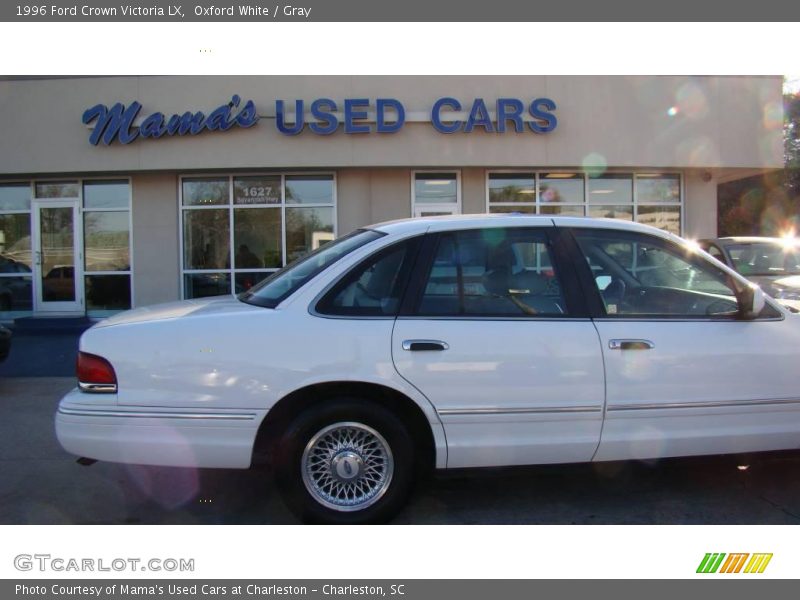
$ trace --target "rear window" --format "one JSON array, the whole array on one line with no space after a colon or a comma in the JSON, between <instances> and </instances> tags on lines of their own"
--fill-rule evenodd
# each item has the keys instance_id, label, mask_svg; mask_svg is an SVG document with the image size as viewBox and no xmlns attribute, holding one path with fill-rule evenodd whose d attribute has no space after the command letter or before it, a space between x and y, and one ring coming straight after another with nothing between
<instances>
[{"instance_id":1,"label":"rear window","mask_svg":"<svg viewBox=\"0 0 800 600\"><path fill-rule=\"evenodd\" d=\"M239 300L251 304L269 308L273 308L325 269L343 257L361 247L381 237L385 234L372 230L361 229L339 239L328 243L311 253L293 262L252 288L238 296Z\"/></svg>"}]
</instances>

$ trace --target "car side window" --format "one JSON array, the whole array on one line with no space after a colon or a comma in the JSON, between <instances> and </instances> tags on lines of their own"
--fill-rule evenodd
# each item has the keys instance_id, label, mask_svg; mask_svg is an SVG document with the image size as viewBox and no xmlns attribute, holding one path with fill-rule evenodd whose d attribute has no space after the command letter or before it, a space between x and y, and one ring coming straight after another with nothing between
<instances>
[{"instance_id":1,"label":"car side window","mask_svg":"<svg viewBox=\"0 0 800 600\"><path fill-rule=\"evenodd\" d=\"M416 313L423 316L544 317L563 316L567 312L561 286L551 258L551 252L545 231L532 229L497 229L464 231L442 234L435 252L434 260L426 277L423 290Z\"/></svg>"},{"instance_id":2,"label":"car side window","mask_svg":"<svg viewBox=\"0 0 800 600\"><path fill-rule=\"evenodd\" d=\"M706 259L690 250L658 237L639 233L602 230L575 230L574 234L588 262L608 316L645 316L681 318L713 317L718 318L733 317L737 314L738 306L734 282L730 276Z\"/></svg>"},{"instance_id":3,"label":"car side window","mask_svg":"<svg viewBox=\"0 0 800 600\"><path fill-rule=\"evenodd\" d=\"M717 246L712 244L708 248L708 252L711 256L724 263L725 263L725 259L723 254L721 250Z\"/></svg>"},{"instance_id":4,"label":"car side window","mask_svg":"<svg viewBox=\"0 0 800 600\"><path fill-rule=\"evenodd\" d=\"M396 316L419 244L419 237L393 245L372 255L346 274L317 304L316 311L322 314L349 316Z\"/></svg>"}]
</instances>

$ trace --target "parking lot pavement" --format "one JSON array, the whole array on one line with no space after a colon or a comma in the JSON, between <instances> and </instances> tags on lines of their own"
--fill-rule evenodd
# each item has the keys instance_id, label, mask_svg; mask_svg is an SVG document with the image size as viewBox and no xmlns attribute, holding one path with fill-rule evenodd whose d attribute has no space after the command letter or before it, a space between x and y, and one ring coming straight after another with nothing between
<instances>
[{"instance_id":1,"label":"parking lot pavement","mask_svg":"<svg viewBox=\"0 0 800 600\"><path fill-rule=\"evenodd\" d=\"M570 524L630 523L645 524L800 524L800 451L737 457L709 457L655 461L651 463L607 463L464 471L440 476L418 487L408 506L394 521L402 524L493 523ZM260 470L177 469L97 463L89 467L80 466L58 446L53 429L53 416L59 397L74 385L74 378L0 378L0 524L42 524L75 523L132 524L297 523L273 490L269 474Z\"/></svg>"},{"instance_id":2,"label":"parking lot pavement","mask_svg":"<svg viewBox=\"0 0 800 600\"><path fill-rule=\"evenodd\" d=\"M16 330L13 334L10 354L6 360L0 363L0 378L9 377L65 377L74 375L78 348L79 333L22 333Z\"/></svg>"}]
</instances>

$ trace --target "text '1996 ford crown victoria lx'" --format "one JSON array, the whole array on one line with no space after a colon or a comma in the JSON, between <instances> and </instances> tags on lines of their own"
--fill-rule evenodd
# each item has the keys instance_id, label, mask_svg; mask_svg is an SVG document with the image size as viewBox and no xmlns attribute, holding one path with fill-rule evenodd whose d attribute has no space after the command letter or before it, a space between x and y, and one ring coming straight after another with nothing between
<instances>
[{"instance_id":1,"label":"text '1996 ford crown victoria lx'","mask_svg":"<svg viewBox=\"0 0 800 600\"><path fill-rule=\"evenodd\" d=\"M156 465L239 468L270 461L287 504L307 521L353 523L384 521L401 508L415 479L432 469L618 460L789 449L800 446L800 320L730 268L674 235L639 224L581 218L510 215L475 216L394 221L358 230L324 246L239 296L192 300L131 310L98 323L81 337L77 388L62 399L55 419L58 438L68 452L98 460Z\"/></svg>"}]
</instances>

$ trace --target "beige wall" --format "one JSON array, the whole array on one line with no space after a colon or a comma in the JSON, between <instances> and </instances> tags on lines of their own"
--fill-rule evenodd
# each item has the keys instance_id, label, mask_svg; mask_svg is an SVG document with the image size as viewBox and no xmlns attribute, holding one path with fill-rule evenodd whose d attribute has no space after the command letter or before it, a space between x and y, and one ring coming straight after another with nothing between
<instances>
[{"instance_id":1,"label":"beige wall","mask_svg":"<svg viewBox=\"0 0 800 600\"><path fill-rule=\"evenodd\" d=\"M712 172L702 169L692 169L684 171L684 226L683 235L688 238L697 239L716 237L717 233L717 181Z\"/></svg>"},{"instance_id":2,"label":"beige wall","mask_svg":"<svg viewBox=\"0 0 800 600\"><path fill-rule=\"evenodd\" d=\"M132 177L133 204L132 208L133 228L133 248L134 306L143 306L156 303L177 300L180 296L180 271L177 190L177 176L173 174L143 174Z\"/></svg>"},{"instance_id":3,"label":"beige wall","mask_svg":"<svg viewBox=\"0 0 800 600\"><path fill-rule=\"evenodd\" d=\"M343 235L363 226L379 222L411 217L411 190L410 169L348 169L337 172L337 234Z\"/></svg>"},{"instance_id":4,"label":"beige wall","mask_svg":"<svg viewBox=\"0 0 800 600\"><path fill-rule=\"evenodd\" d=\"M477 168L468 168L461 171L462 201L462 213L466 214L486 212L486 170Z\"/></svg>"},{"instance_id":5,"label":"beige wall","mask_svg":"<svg viewBox=\"0 0 800 600\"><path fill-rule=\"evenodd\" d=\"M155 170L362 167L451 167L578 166L596 160L618 167L776 168L781 166L782 77L586 76L266 76L152 77L148 76L29 80L0 80L0 174L130 172ZM409 123L398 133L320 136L306 131L296 136L284 136L275 129L274 100L332 98L341 105L345 97L394 97L403 103L408 113L428 114L435 99L445 96L457 97L468 110L474 98L483 97L491 108L498 97L515 97L527 101L544 96L555 100L559 126L549 134L472 132L447 135L436 132L429 123ZM128 145L92 146L88 143L89 129L80 121L84 110L96 104L142 102L142 116L158 111L169 114L200 110L207 112L228 101L234 93L255 101L262 119L255 127L183 137L137 140Z\"/></svg>"}]
</instances>

